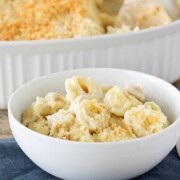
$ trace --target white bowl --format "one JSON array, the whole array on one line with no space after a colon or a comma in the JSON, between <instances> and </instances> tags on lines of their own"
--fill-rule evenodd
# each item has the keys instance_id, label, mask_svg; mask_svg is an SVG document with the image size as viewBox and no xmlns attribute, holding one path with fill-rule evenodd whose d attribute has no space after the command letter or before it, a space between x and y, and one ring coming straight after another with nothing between
<instances>
[{"instance_id":1,"label":"white bowl","mask_svg":"<svg viewBox=\"0 0 180 180\"><path fill-rule=\"evenodd\" d=\"M30 82L18 89L11 97L8 104L10 126L17 142L21 148L30 159L42 169L55 176L65 179L75 179L79 180L88 179L94 180L99 179L129 179L140 175L146 172L158 164L170 152L177 142L180 133L179 128L180 130L180 95L177 89L168 83L158 78L152 76L137 72L125 70L111 69L85 69L81 70L67 71L45 76ZM73 76L74 75L89 76L95 79L102 84L116 84L121 86L128 82L140 85L144 88L148 100L153 100L159 104L164 112L172 123L170 126L161 132L144 138L122 142L100 143L74 142L72 141L62 140L42 135L27 128L20 123L22 112L34 101L36 96L43 96L50 91L65 92L64 87L64 82L66 78Z\"/></svg>"},{"instance_id":2,"label":"white bowl","mask_svg":"<svg viewBox=\"0 0 180 180\"><path fill-rule=\"evenodd\" d=\"M64 70L82 68L105 67L122 68L140 71L160 77L169 82L174 82L180 78L180 30L180 20L179 20L168 25L160 27L144 30L137 32L132 32L120 34L114 34L90 37L55 40L33 41L22 41L0 42L0 108L7 108L7 102L10 95L14 90L26 82L43 75Z\"/></svg>"}]
</instances>

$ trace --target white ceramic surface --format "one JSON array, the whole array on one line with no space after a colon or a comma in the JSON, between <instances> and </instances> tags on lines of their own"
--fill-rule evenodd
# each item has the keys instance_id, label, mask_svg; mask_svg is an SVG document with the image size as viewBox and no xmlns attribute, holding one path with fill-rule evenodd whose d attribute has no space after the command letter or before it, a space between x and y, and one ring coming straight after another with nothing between
<instances>
[{"instance_id":1,"label":"white ceramic surface","mask_svg":"<svg viewBox=\"0 0 180 180\"><path fill-rule=\"evenodd\" d=\"M140 175L146 172L158 164L171 150L177 142L180 132L180 94L178 90L168 83L158 78L145 74L132 71L113 69L84 69L82 70L66 71L42 77L36 80L30 82L18 89L11 97L8 104L9 119L11 128L15 138L20 147L31 160L40 167L51 174L64 179L83 180L94 179L92 180L127 179ZM121 86L128 82L142 86L145 91L147 99L153 100L159 104L164 112L172 123L170 126L161 132L150 136L134 140L122 142L100 143L75 142L48 137L35 132L23 126L20 122L22 112L34 101L36 96L44 96L47 92L54 91L64 94L64 80L74 75L89 76L97 80L98 83L105 84L115 84Z\"/></svg>"},{"instance_id":2,"label":"white ceramic surface","mask_svg":"<svg viewBox=\"0 0 180 180\"><path fill-rule=\"evenodd\" d=\"M174 82L180 78L180 20L166 26L144 30L136 32L89 37L59 40L31 41L22 41L0 42L0 109L7 108L7 102L10 95L14 90L26 82L37 77L50 73L64 70L82 68L104 67L123 68L149 73L164 79L170 82Z\"/></svg>"}]
</instances>

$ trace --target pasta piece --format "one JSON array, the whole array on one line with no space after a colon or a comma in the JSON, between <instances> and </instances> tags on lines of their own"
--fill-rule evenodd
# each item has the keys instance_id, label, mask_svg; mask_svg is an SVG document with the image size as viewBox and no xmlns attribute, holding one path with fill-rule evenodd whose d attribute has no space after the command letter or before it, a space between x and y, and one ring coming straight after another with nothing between
<instances>
[{"instance_id":1,"label":"pasta piece","mask_svg":"<svg viewBox=\"0 0 180 180\"><path fill-rule=\"evenodd\" d=\"M30 128L30 129L45 135L49 135L49 131L48 122L46 119L41 118L36 121L34 121L28 124L28 128Z\"/></svg>"},{"instance_id":2,"label":"pasta piece","mask_svg":"<svg viewBox=\"0 0 180 180\"><path fill-rule=\"evenodd\" d=\"M111 85L104 85L103 87L102 85L102 90L104 95L114 86Z\"/></svg>"},{"instance_id":3,"label":"pasta piece","mask_svg":"<svg viewBox=\"0 0 180 180\"><path fill-rule=\"evenodd\" d=\"M107 32L108 34L117 33L132 32L134 32L139 31L139 27L131 28L132 27L125 25L120 26L122 27L116 27L108 26L107 28Z\"/></svg>"},{"instance_id":4,"label":"pasta piece","mask_svg":"<svg viewBox=\"0 0 180 180\"><path fill-rule=\"evenodd\" d=\"M103 93L101 87L92 79L88 77L73 76L72 78L66 80L65 83L65 88L67 93L67 97L70 102L71 102L76 98L81 95L89 99L95 99L99 100L102 99L103 95Z\"/></svg>"},{"instance_id":5,"label":"pasta piece","mask_svg":"<svg viewBox=\"0 0 180 180\"><path fill-rule=\"evenodd\" d=\"M47 116L47 121L48 119L49 126L51 130L50 131L50 136L62 138L60 139L70 139L69 134L70 129L73 124L74 126L75 120L75 116L67 111L67 110L62 109L60 110L56 113L55 113L52 115Z\"/></svg>"},{"instance_id":6,"label":"pasta piece","mask_svg":"<svg viewBox=\"0 0 180 180\"><path fill-rule=\"evenodd\" d=\"M50 106L47 105L44 99L44 98L37 97L35 102L33 103L32 104L22 115L22 123L26 126L30 123L35 121L41 118L41 117L44 118L48 115L53 113L53 112Z\"/></svg>"},{"instance_id":7,"label":"pasta piece","mask_svg":"<svg viewBox=\"0 0 180 180\"><path fill-rule=\"evenodd\" d=\"M49 105L55 113L56 112L60 109L65 108L66 108L70 105L69 104L65 98L65 97L57 93L53 92L50 92L52 93L48 93L45 97L45 100L48 106Z\"/></svg>"},{"instance_id":8,"label":"pasta piece","mask_svg":"<svg viewBox=\"0 0 180 180\"><path fill-rule=\"evenodd\" d=\"M103 129L99 133L95 134L94 135L94 140L97 142L108 142L119 141L123 141L127 140L134 139L136 138L135 134L134 134L130 131L128 129L124 123L123 122L123 118L118 116L116 116L112 114L110 120L109 119L109 124L107 128Z\"/></svg>"},{"instance_id":9,"label":"pasta piece","mask_svg":"<svg viewBox=\"0 0 180 180\"><path fill-rule=\"evenodd\" d=\"M135 97L142 102L146 101L145 100L145 97L143 89L141 87L133 85L134 84L127 84L124 89L130 94Z\"/></svg>"},{"instance_id":10,"label":"pasta piece","mask_svg":"<svg viewBox=\"0 0 180 180\"><path fill-rule=\"evenodd\" d=\"M166 116L163 114L159 106L153 102L149 102L142 105L135 107L126 112L124 118L124 122L127 126L129 130L130 131L136 134L137 137L142 137L156 133L163 130L165 128L169 126L169 123Z\"/></svg>"},{"instance_id":11,"label":"pasta piece","mask_svg":"<svg viewBox=\"0 0 180 180\"><path fill-rule=\"evenodd\" d=\"M159 26L163 25L168 24L172 21L170 17L165 9L162 4L161 4L156 0L126 0L121 9L120 10L120 11L115 24L115 27L121 27L124 25L129 26L132 28L138 27L141 29Z\"/></svg>"},{"instance_id":12,"label":"pasta piece","mask_svg":"<svg viewBox=\"0 0 180 180\"><path fill-rule=\"evenodd\" d=\"M78 113L77 112L77 111L80 101L81 103L83 99L86 99L82 96L78 96L74 101L72 101L70 106L68 110L70 112L74 114Z\"/></svg>"},{"instance_id":13,"label":"pasta piece","mask_svg":"<svg viewBox=\"0 0 180 180\"><path fill-rule=\"evenodd\" d=\"M48 93L44 98L40 97L37 97L35 102L23 113L22 118L22 123L26 126L30 123L39 119L40 118L46 118L46 116L47 116L54 113L58 111L59 109L64 108L68 106L68 103L65 98L57 93Z\"/></svg>"},{"instance_id":14,"label":"pasta piece","mask_svg":"<svg viewBox=\"0 0 180 180\"><path fill-rule=\"evenodd\" d=\"M129 131L124 128L123 129L120 125L119 127L115 127L112 129L110 128L104 129L94 137L95 141L98 142L108 142L123 141L132 139L136 138L131 135L133 133L129 133Z\"/></svg>"},{"instance_id":15,"label":"pasta piece","mask_svg":"<svg viewBox=\"0 0 180 180\"><path fill-rule=\"evenodd\" d=\"M49 123L50 131L50 136L52 136L58 138L67 140L80 141L88 142L93 141L92 137L87 128L81 126L76 122L75 117L75 116L68 111L63 109L61 109L56 113L47 117Z\"/></svg>"},{"instance_id":16,"label":"pasta piece","mask_svg":"<svg viewBox=\"0 0 180 180\"><path fill-rule=\"evenodd\" d=\"M128 93L125 91L121 90L118 86L114 86L111 90L106 93L104 100L105 105L107 106L110 112L118 116L124 116L125 112L133 107L137 106L141 104L143 104L133 96Z\"/></svg>"},{"instance_id":17,"label":"pasta piece","mask_svg":"<svg viewBox=\"0 0 180 180\"><path fill-rule=\"evenodd\" d=\"M75 125L71 127L70 133L71 137L71 140L76 141L88 142L92 142L94 141L93 137L89 131L89 129L83 126L80 126L77 122Z\"/></svg>"},{"instance_id":18,"label":"pasta piece","mask_svg":"<svg viewBox=\"0 0 180 180\"><path fill-rule=\"evenodd\" d=\"M89 129L89 131L93 133L94 132L98 131L100 129L106 128L108 125L108 121L110 117L110 115L108 111L104 105L104 104L96 102L98 101L94 99L90 100L86 99L79 104L76 115L77 122L82 126L88 129Z\"/></svg>"}]
</instances>

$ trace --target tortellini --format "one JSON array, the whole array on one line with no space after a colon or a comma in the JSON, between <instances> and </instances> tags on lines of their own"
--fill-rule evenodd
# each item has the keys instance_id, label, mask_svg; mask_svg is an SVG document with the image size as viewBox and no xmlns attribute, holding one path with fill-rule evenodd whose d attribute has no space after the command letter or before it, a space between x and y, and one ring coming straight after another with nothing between
<instances>
[{"instance_id":1,"label":"tortellini","mask_svg":"<svg viewBox=\"0 0 180 180\"><path fill-rule=\"evenodd\" d=\"M49 129L47 120L46 120L41 117L42 118L40 118L36 121L34 121L30 123L29 123L27 127L30 128L30 129L38 132L45 135L49 135Z\"/></svg>"},{"instance_id":2,"label":"tortellini","mask_svg":"<svg viewBox=\"0 0 180 180\"><path fill-rule=\"evenodd\" d=\"M37 97L35 102L33 102L30 106L22 115L22 123L30 129L45 135L65 140L89 142L101 142L124 141L143 137L161 131L169 125L167 118L156 103L152 102L145 102L145 94L142 88L129 83L123 88L116 85L111 85L101 86L95 81L89 77L74 76L65 81L65 87L67 95L63 96L58 93L53 92L49 93L44 97Z\"/></svg>"},{"instance_id":3,"label":"tortellini","mask_svg":"<svg viewBox=\"0 0 180 180\"><path fill-rule=\"evenodd\" d=\"M34 122L35 121L36 121L42 117L43 118L48 115L52 113L52 111L51 107L47 105L44 99L45 98L41 98L37 97L36 100L36 102L32 103L32 104L22 115L22 123L26 126L30 123Z\"/></svg>"},{"instance_id":4,"label":"tortellini","mask_svg":"<svg viewBox=\"0 0 180 180\"><path fill-rule=\"evenodd\" d=\"M53 92L54 93L49 93L45 96L45 100L47 104L48 105L49 105L54 112L57 112L59 109L66 108L70 105L69 104L68 102L65 98L65 97L57 93Z\"/></svg>"},{"instance_id":5,"label":"tortellini","mask_svg":"<svg viewBox=\"0 0 180 180\"><path fill-rule=\"evenodd\" d=\"M169 123L166 116L163 114L159 106L157 105L153 102L148 102L143 105L138 106L126 111L124 118L124 123L126 124L130 131L134 132L135 133L137 137L142 137L159 132L160 131L167 127L169 124Z\"/></svg>"},{"instance_id":6,"label":"tortellini","mask_svg":"<svg viewBox=\"0 0 180 180\"><path fill-rule=\"evenodd\" d=\"M85 127L89 129L90 132L95 132L98 130L100 130L106 128L108 125L108 121L110 118L110 114L104 104L96 102L98 101L94 99L90 100L86 99L79 104L77 111L76 117L77 121L80 125Z\"/></svg>"},{"instance_id":7,"label":"tortellini","mask_svg":"<svg viewBox=\"0 0 180 180\"><path fill-rule=\"evenodd\" d=\"M116 86L115 86L107 92L105 96L104 101L105 104L108 108L110 112L118 116L124 116L125 112L133 107L143 104L135 97L131 95L126 91L121 89L120 87Z\"/></svg>"},{"instance_id":8,"label":"tortellini","mask_svg":"<svg viewBox=\"0 0 180 180\"><path fill-rule=\"evenodd\" d=\"M133 84L126 84L125 88L124 89L130 94L135 97L142 102L146 101L145 100L145 95L143 89L141 87L132 85Z\"/></svg>"},{"instance_id":9,"label":"tortellini","mask_svg":"<svg viewBox=\"0 0 180 180\"><path fill-rule=\"evenodd\" d=\"M166 10L161 3L156 0L126 0L123 5L116 19L115 23L115 27L129 26L129 27L134 29L134 28L138 27L140 29L150 28L152 27L161 26L167 24L168 24L172 21Z\"/></svg>"},{"instance_id":10,"label":"tortellini","mask_svg":"<svg viewBox=\"0 0 180 180\"><path fill-rule=\"evenodd\" d=\"M47 116L56 112L60 109L63 108L67 108L68 106L68 101L61 95L57 93L51 92L53 93L48 93L44 98L40 97L37 97L35 102L22 114L22 123L26 126L30 123L35 121L39 119L40 118L44 118Z\"/></svg>"},{"instance_id":11,"label":"tortellini","mask_svg":"<svg viewBox=\"0 0 180 180\"><path fill-rule=\"evenodd\" d=\"M67 93L67 97L71 102L80 95L85 97L89 99L99 99L103 98L103 92L101 87L92 79L88 77L87 78L85 77L75 76L71 78L66 80L65 83L65 88Z\"/></svg>"},{"instance_id":12,"label":"tortellini","mask_svg":"<svg viewBox=\"0 0 180 180\"><path fill-rule=\"evenodd\" d=\"M92 139L89 132L86 128L81 126L77 123L76 122L75 115L66 110L61 109L56 113L47 117L50 129L51 129L50 133L50 137L51 136L62 139L78 141L92 141Z\"/></svg>"},{"instance_id":13,"label":"tortellini","mask_svg":"<svg viewBox=\"0 0 180 180\"><path fill-rule=\"evenodd\" d=\"M71 128L71 126L73 126L75 122L75 116L67 111L68 110L61 109L60 110L52 115L47 116L47 121L48 119L49 126L51 130L50 131L50 136L58 137L62 139L70 139L70 137L68 136L70 136L69 132Z\"/></svg>"},{"instance_id":14,"label":"tortellini","mask_svg":"<svg viewBox=\"0 0 180 180\"><path fill-rule=\"evenodd\" d=\"M104 95L114 86L111 85L104 85L102 86L102 90L104 94Z\"/></svg>"},{"instance_id":15,"label":"tortellini","mask_svg":"<svg viewBox=\"0 0 180 180\"><path fill-rule=\"evenodd\" d=\"M130 131L128 129L126 125L125 125L122 117L111 114L111 116L108 122L108 127L99 132L95 137L94 135L95 141L100 142L107 142L118 141L122 141L126 140L135 139L136 137L136 135Z\"/></svg>"}]
</instances>

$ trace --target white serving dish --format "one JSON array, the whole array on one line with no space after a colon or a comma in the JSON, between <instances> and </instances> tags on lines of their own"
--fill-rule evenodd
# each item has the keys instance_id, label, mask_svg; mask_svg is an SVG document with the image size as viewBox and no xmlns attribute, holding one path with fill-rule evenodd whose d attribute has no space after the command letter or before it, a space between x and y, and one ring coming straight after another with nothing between
<instances>
[{"instance_id":1,"label":"white serving dish","mask_svg":"<svg viewBox=\"0 0 180 180\"><path fill-rule=\"evenodd\" d=\"M158 164L170 152L177 142L180 134L180 95L178 90L168 83L158 78L145 74L132 71L113 69L86 69L82 70L67 71L45 76L30 82L18 89L11 97L8 104L9 119L11 128L14 136L17 142L21 148L30 159L41 168L51 174L60 178L69 180L100 179L106 180L113 179L127 179L135 177L146 172ZM121 86L128 82L142 86L145 92L147 99L153 100L158 103L168 118L172 123L169 127L159 133L139 139L121 142L99 143L76 142L58 139L40 134L29 129L22 125L20 122L22 112L34 101L36 96L43 96L50 91L65 92L64 87L64 80L74 75L89 76L97 80L98 83L105 84L115 84Z\"/></svg>"},{"instance_id":2,"label":"white serving dish","mask_svg":"<svg viewBox=\"0 0 180 180\"><path fill-rule=\"evenodd\" d=\"M124 68L148 73L157 76L166 80L166 81L173 82L180 78L180 20L177 21L165 26L144 30L138 32L97 36L80 38L55 40L31 41L22 41L0 42L0 109L7 108L7 102L10 95L14 90L26 82L37 77L54 72L58 72L64 70L82 68L105 67Z\"/></svg>"}]
</instances>

